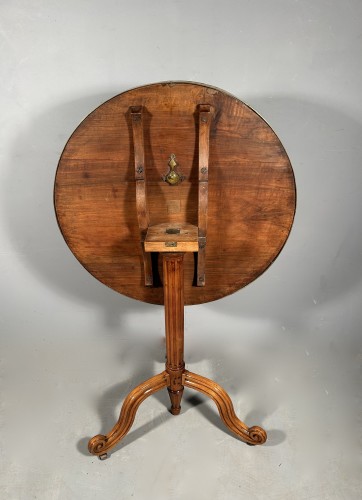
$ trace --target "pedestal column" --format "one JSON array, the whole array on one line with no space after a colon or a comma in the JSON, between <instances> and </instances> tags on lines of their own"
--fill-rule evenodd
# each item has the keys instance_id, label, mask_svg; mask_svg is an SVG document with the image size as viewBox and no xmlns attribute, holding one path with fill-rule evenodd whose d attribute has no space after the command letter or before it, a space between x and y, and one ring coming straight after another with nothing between
<instances>
[{"instance_id":1,"label":"pedestal column","mask_svg":"<svg viewBox=\"0 0 362 500\"><path fill-rule=\"evenodd\" d=\"M184 387L182 384L182 376L185 368L184 357L184 280L183 262L184 253L163 253L163 275L165 318L166 344L166 371L169 376L168 390L171 402L171 413L175 415L179 414L181 409L180 405Z\"/></svg>"}]
</instances>

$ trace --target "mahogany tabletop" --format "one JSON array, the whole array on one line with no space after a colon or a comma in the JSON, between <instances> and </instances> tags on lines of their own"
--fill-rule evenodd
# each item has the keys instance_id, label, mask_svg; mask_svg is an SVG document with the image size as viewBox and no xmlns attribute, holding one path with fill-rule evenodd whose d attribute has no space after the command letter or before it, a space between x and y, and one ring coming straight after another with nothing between
<instances>
[{"instance_id":1,"label":"mahogany tabletop","mask_svg":"<svg viewBox=\"0 0 362 500\"><path fill-rule=\"evenodd\" d=\"M195 259L191 252L185 255L185 304L198 304L219 299L240 289L260 276L275 260L287 240L294 218L296 199L294 175L288 156L276 134L260 116L242 101L222 90L206 85L189 82L165 82L143 86L120 94L101 105L87 116L70 137L61 156L56 175L54 196L57 219L64 238L76 258L94 277L117 292L148 303L163 304L162 263L159 257L160 282L152 287L145 287L136 204L134 157L130 106L143 106L145 165L147 173L147 198L151 225L170 223L198 225L198 171L197 106L208 103L214 111L210 132L208 191L208 224L205 269L205 286L199 287L193 285ZM163 180L169 169L168 163L172 154L176 157L178 171L184 179L178 185L171 185Z\"/></svg>"}]
</instances>

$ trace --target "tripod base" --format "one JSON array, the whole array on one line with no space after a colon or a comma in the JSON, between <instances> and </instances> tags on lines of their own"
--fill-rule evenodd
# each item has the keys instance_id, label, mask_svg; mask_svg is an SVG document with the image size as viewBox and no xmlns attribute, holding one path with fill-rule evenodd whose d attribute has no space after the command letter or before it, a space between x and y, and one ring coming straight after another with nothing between
<instances>
[{"instance_id":1,"label":"tripod base","mask_svg":"<svg viewBox=\"0 0 362 500\"><path fill-rule=\"evenodd\" d=\"M213 381L205 377L183 370L182 377L182 389L175 391L170 387L170 377L169 372L165 371L147 380L139 385L131 391L124 401L118 421L110 432L106 435L96 435L88 442L88 449L90 453L97 456L101 459L107 458L107 452L123 439L129 431L134 421L137 410L140 405L147 397L163 388L168 387L172 405L171 411L175 416L181 411L180 403L184 386L194 389L208 396L215 402L222 420L228 429L238 436L243 441L252 445L263 444L267 438L266 432L259 426L248 427L236 416L231 399L225 390L219 385Z\"/></svg>"}]
</instances>

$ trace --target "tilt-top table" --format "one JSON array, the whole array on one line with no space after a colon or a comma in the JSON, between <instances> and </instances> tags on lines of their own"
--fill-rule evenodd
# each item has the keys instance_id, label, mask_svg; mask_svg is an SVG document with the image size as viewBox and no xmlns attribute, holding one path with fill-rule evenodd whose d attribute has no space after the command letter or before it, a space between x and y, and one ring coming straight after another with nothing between
<instances>
[{"instance_id":1,"label":"tilt-top table","mask_svg":"<svg viewBox=\"0 0 362 500\"><path fill-rule=\"evenodd\" d=\"M185 386L204 393L213 399L226 426L248 444L263 444L267 438L265 430L257 426L248 427L236 417L230 397L216 382L185 370L184 353L184 305L199 304L219 299L240 289L261 275L277 257L289 234L294 218L296 195L292 167L283 146L269 125L254 111L240 100L217 88L190 82L164 82L141 87L120 94L98 107L78 126L66 145L59 162L55 184L55 204L58 223L68 245L78 260L95 278L120 293L145 302L165 305L166 366L164 371L137 386L125 399L118 422L107 435L98 435L89 440L89 452L102 458L130 431L138 406L150 395L167 386L171 401L171 414L180 414L183 390Z\"/></svg>"}]
</instances>

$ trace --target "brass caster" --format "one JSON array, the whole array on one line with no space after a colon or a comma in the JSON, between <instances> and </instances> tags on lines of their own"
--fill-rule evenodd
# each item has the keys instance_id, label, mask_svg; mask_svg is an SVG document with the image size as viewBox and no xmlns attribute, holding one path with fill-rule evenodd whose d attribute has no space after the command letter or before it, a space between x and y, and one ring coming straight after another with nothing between
<instances>
[{"instance_id":1,"label":"brass caster","mask_svg":"<svg viewBox=\"0 0 362 500\"><path fill-rule=\"evenodd\" d=\"M99 460L101 460L102 461L108 459L106 458L110 458L109 457L107 453L103 453L105 454L98 455Z\"/></svg>"}]
</instances>

